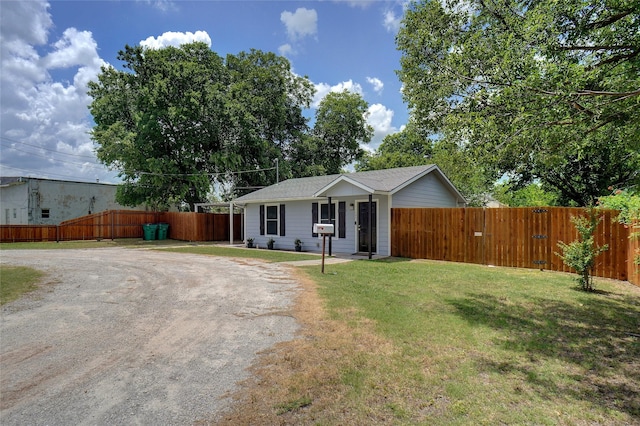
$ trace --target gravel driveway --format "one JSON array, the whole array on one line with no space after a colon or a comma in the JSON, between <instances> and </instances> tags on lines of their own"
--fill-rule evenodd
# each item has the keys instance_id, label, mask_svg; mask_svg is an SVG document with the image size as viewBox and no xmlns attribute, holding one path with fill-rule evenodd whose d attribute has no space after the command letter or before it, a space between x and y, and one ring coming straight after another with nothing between
<instances>
[{"instance_id":1,"label":"gravel driveway","mask_svg":"<svg viewBox=\"0 0 640 426\"><path fill-rule=\"evenodd\" d=\"M30 266L47 272L46 285L35 293L2 307L0 333L0 424L5 425L152 425L189 424L220 412L232 402L226 397L238 382L248 376L247 368L256 360L257 354L278 342L292 339L298 325L289 312L299 288L286 266L252 261L126 248L106 248L86 250L5 250L0 253L0 261L5 264Z\"/></svg>"}]
</instances>

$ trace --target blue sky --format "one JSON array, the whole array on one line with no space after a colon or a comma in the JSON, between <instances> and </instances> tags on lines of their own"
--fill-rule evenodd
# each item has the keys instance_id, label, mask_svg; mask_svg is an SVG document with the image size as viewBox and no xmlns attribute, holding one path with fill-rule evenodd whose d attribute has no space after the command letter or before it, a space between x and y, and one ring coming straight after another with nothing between
<instances>
[{"instance_id":1,"label":"blue sky","mask_svg":"<svg viewBox=\"0 0 640 426\"><path fill-rule=\"evenodd\" d=\"M198 40L209 43L212 50L222 56L255 49L274 52L288 57L296 74L308 76L317 89L315 105L330 91L347 89L361 94L369 104L369 121L376 133L368 149L376 148L386 135L399 131L407 121L408 113L400 93L401 85L396 75L400 57L394 41L402 15L404 1L241 1L151 1L0 1L2 71L0 75L0 176L28 176L67 180L117 182L117 172L108 170L94 158L94 146L88 135L92 122L86 106L92 101L86 94L86 84L95 78L102 65L122 66L115 57L126 44L155 48ZM313 108L306 115L313 116Z\"/></svg>"}]
</instances>

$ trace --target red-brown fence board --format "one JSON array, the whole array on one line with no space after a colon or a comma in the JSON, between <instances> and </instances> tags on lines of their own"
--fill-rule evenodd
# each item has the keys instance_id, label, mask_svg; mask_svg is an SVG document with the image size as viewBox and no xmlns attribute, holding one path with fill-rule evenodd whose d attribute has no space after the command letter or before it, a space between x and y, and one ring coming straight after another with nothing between
<instances>
[{"instance_id":1,"label":"red-brown fence board","mask_svg":"<svg viewBox=\"0 0 640 426\"><path fill-rule=\"evenodd\" d=\"M35 226L29 225L0 225L0 241L5 242L22 242L45 241L56 241L57 235L57 227L54 225L39 225Z\"/></svg>"},{"instance_id":2,"label":"red-brown fence board","mask_svg":"<svg viewBox=\"0 0 640 426\"><path fill-rule=\"evenodd\" d=\"M122 210L110 210L62 222L58 226L52 225L0 225L0 242L55 241L137 238L143 238L143 225L149 223L169 223L169 229L168 238L187 241L228 241L230 216L226 214L208 213L195 213L153 212ZM234 238L240 239L242 230L242 215L234 214Z\"/></svg>"},{"instance_id":3,"label":"red-brown fence board","mask_svg":"<svg viewBox=\"0 0 640 426\"><path fill-rule=\"evenodd\" d=\"M634 261L636 256L640 256L640 221L638 221L628 228L629 236L627 239L627 262L628 280L640 286L640 265L635 264ZM635 237L630 236L635 233L637 233Z\"/></svg>"},{"instance_id":4,"label":"red-brown fence board","mask_svg":"<svg viewBox=\"0 0 640 426\"><path fill-rule=\"evenodd\" d=\"M579 237L570 219L574 216L585 216L585 210L580 208L543 207L539 208L510 208L498 209L464 208L392 208L391 244L393 256L451 261L513 267L544 269L567 272L571 271L557 254L560 250L558 241L569 243ZM597 245L608 244L609 249L598 257L594 273L597 276L631 281L639 286L638 271L633 264L633 250L638 247L638 241L629 241L630 230L613 220L617 216L617 211L598 211L601 221L595 233Z\"/></svg>"}]
</instances>

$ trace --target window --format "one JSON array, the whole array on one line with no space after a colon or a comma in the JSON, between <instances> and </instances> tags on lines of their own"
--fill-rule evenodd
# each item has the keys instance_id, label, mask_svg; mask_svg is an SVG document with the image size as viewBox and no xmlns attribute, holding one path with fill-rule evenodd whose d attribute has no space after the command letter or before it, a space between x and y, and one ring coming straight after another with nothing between
<instances>
[{"instance_id":1,"label":"window","mask_svg":"<svg viewBox=\"0 0 640 426\"><path fill-rule=\"evenodd\" d=\"M321 204L321 216L320 214L321 223L332 223L332 219L335 219L335 204L332 203L333 211L331 217L329 215L329 205L327 204Z\"/></svg>"},{"instance_id":2,"label":"window","mask_svg":"<svg viewBox=\"0 0 640 426\"><path fill-rule=\"evenodd\" d=\"M50 216L50 209L42 209L42 216L40 216L44 219L48 219Z\"/></svg>"},{"instance_id":3,"label":"window","mask_svg":"<svg viewBox=\"0 0 640 426\"><path fill-rule=\"evenodd\" d=\"M331 223L335 225L333 237L337 233L339 238L346 238L346 204L343 200L337 203L332 202L333 210L331 219L329 216L329 208L328 204L312 203L312 219L311 224L320 223ZM338 208L338 222L336 225L336 205ZM311 232L313 237L317 237L319 234Z\"/></svg>"},{"instance_id":4,"label":"window","mask_svg":"<svg viewBox=\"0 0 640 426\"><path fill-rule=\"evenodd\" d=\"M332 207L330 211L329 204L320 204L320 223L334 224L334 232L332 236L336 235L335 231L337 230L336 223L336 203L331 202Z\"/></svg>"},{"instance_id":5,"label":"window","mask_svg":"<svg viewBox=\"0 0 640 426\"><path fill-rule=\"evenodd\" d=\"M266 231L267 235L278 235L278 205L271 205L266 207Z\"/></svg>"},{"instance_id":6,"label":"window","mask_svg":"<svg viewBox=\"0 0 640 426\"><path fill-rule=\"evenodd\" d=\"M260 205L259 209L260 217L260 235L274 235L285 236L285 204L279 205Z\"/></svg>"}]
</instances>

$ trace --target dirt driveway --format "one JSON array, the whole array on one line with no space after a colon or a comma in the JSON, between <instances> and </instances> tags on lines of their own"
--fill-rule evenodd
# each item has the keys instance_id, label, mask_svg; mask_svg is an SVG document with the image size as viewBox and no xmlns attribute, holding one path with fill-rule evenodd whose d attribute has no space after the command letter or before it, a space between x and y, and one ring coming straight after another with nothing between
<instances>
[{"instance_id":1,"label":"dirt driveway","mask_svg":"<svg viewBox=\"0 0 640 426\"><path fill-rule=\"evenodd\" d=\"M211 417L231 403L224 396L248 375L247 369L255 360L258 353L281 341L292 339L299 326L289 312L299 287L285 265L138 249L106 248L87 250L4 250L0 255L2 264L24 265L47 271L47 283L36 293L2 307L0 330L0 424L7 425L191 424L195 420Z\"/></svg>"}]
</instances>

